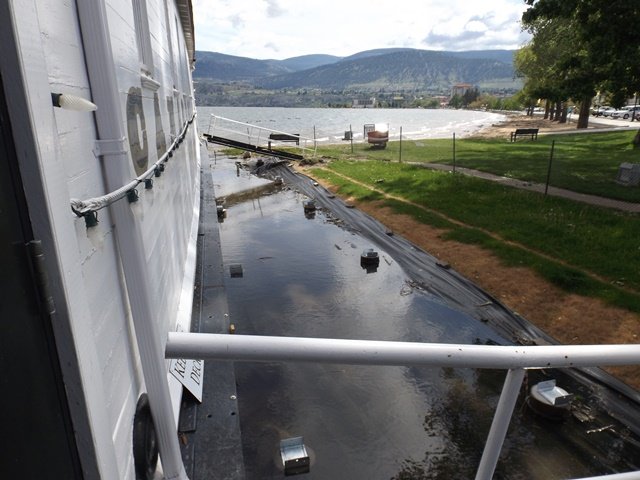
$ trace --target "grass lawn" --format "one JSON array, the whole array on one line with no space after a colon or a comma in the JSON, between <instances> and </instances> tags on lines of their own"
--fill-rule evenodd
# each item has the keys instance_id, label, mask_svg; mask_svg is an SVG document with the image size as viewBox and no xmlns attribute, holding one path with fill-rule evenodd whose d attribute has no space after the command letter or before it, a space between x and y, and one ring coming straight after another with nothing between
<instances>
[{"instance_id":1,"label":"grass lawn","mask_svg":"<svg viewBox=\"0 0 640 480\"><path fill-rule=\"evenodd\" d=\"M341 188L341 194L348 194L364 200L381 199L382 195L369 189L374 188L424 207L427 211L403 202L391 201L386 202L398 211L412 215L419 221L448 229L450 237L463 242L480 244L493 251L509 264L529 266L565 290L599 298L640 313L640 219L638 215L622 213L523 191L475 178L435 171L404 163L342 160L329 163L324 169L314 170L314 176L325 178ZM340 176L341 174L371 187L366 188ZM443 217L465 224L460 226Z\"/></svg>"},{"instance_id":2,"label":"grass lawn","mask_svg":"<svg viewBox=\"0 0 640 480\"><path fill-rule=\"evenodd\" d=\"M506 139L484 139L480 138L458 139L456 143L456 165L537 183L546 183L552 141L556 141L550 179L550 185L579 192L633 202L640 203L640 187L624 187L614 182L620 163L640 163L640 149L634 150L631 141L636 131L553 135L540 136L537 141L521 140L512 144ZM413 162L453 164L453 139L416 140L391 142L384 151L372 149L366 144L354 144L353 155L349 144L318 147L318 155L338 159L363 158L396 162Z\"/></svg>"}]
</instances>

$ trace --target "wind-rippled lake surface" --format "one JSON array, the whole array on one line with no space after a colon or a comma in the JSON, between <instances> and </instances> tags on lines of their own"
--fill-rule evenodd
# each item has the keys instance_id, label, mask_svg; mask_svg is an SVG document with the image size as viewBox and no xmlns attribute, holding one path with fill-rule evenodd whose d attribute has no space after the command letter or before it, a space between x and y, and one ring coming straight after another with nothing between
<instances>
[{"instance_id":1,"label":"wind-rippled lake surface","mask_svg":"<svg viewBox=\"0 0 640 480\"><path fill-rule=\"evenodd\" d=\"M399 140L402 127L402 138L411 139L451 137L454 132L458 136L465 136L477 131L483 127L487 127L504 119L504 115L490 112L442 109L365 109L246 107L198 107L198 125L200 132L205 133L209 131L212 114L245 123L273 130L299 134L309 139L314 139L319 143L340 143L346 130L352 129L355 140L363 140L363 128L365 124L378 123L389 124L390 140Z\"/></svg>"},{"instance_id":2,"label":"wind-rippled lake surface","mask_svg":"<svg viewBox=\"0 0 640 480\"><path fill-rule=\"evenodd\" d=\"M505 375L504 371L444 368L355 366L294 363L237 363L236 367L238 399L247 479L283 478L279 457L279 440L302 435L312 457L311 472L298 478L319 479L461 479L474 478ZM304 216L302 203L305 197L287 188L236 203L229 196L227 217L220 226L230 319L239 334L454 343L502 343L502 339L485 325L447 307L437 299L411 287L403 271L388 254L361 237L337 226L329 214L320 210L311 219ZM524 414L519 404L512 420L495 478L538 480L572 478L608 473L624 463L624 452L613 442L608 447L608 458L601 458L587 447L581 452L581 433L574 423L551 424ZM360 253L369 246L377 249L382 257L377 272L367 273L360 265ZM230 278L229 265L242 264L243 276Z\"/></svg>"}]
</instances>

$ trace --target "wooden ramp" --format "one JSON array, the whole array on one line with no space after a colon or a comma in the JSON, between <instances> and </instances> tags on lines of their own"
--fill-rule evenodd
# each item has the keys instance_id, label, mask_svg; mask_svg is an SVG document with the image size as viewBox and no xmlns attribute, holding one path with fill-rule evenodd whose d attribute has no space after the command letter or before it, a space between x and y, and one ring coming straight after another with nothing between
<instances>
[{"instance_id":1,"label":"wooden ramp","mask_svg":"<svg viewBox=\"0 0 640 480\"><path fill-rule=\"evenodd\" d=\"M218 136L206 134L202 134L209 142L229 147L236 148L269 156L273 156L279 158L283 158L295 160L302 160L304 156L281 150L263 147Z\"/></svg>"}]
</instances>

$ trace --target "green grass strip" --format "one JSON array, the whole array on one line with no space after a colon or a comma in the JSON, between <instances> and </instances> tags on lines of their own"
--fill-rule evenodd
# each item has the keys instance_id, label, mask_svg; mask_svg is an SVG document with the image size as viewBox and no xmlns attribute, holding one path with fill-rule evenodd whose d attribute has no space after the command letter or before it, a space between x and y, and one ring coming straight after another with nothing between
<instances>
[{"instance_id":1,"label":"green grass strip","mask_svg":"<svg viewBox=\"0 0 640 480\"><path fill-rule=\"evenodd\" d=\"M631 142L636 131L551 135L540 135L537 141L522 140L512 143L506 139L463 138L456 141L456 165L525 181L545 184L547 177L552 141L556 141L554 151L549 185L578 192L637 203L640 203L640 188L623 186L616 183L618 169L621 163L640 163L640 149L634 149ZM385 150L372 149L365 143L354 144L353 154L349 144L318 147L318 154L330 159L367 159L394 162L410 162L453 164L453 138L447 139L407 140L390 142Z\"/></svg>"},{"instance_id":2,"label":"green grass strip","mask_svg":"<svg viewBox=\"0 0 640 480\"><path fill-rule=\"evenodd\" d=\"M566 291L603 299L609 303L640 313L640 294L634 292L640 290L640 223L637 216L579 204L565 199L548 198L474 178L434 171L410 165L382 162L337 161L329 164L325 170L314 171L314 175L326 179L340 188L340 193L364 200L380 199L381 195L344 178L343 175L425 208L420 208L405 202L387 199L386 203L400 213L409 214L418 221L449 230L447 236L458 241L480 245L492 251L508 264L532 268L544 278ZM604 282L592 276L608 279ZM448 221L443 215L455 221Z\"/></svg>"}]
</instances>

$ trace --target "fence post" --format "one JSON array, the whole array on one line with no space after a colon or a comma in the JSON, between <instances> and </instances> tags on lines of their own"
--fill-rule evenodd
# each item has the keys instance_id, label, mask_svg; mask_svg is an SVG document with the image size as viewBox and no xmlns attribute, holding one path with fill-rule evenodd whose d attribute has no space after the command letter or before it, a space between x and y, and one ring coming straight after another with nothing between
<instances>
[{"instance_id":1,"label":"fence post","mask_svg":"<svg viewBox=\"0 0 640 480\"><path fill-rule=\"evenodd\" d=\"M351 150L352 155L354 151L353 140L353 135L352 124L350 124L350 136Z\"/></svg>"},{"instance_id":2,"label":"fence post","mask_svg":"<svg viewBox=\"0 0 640 480\"><path fill-rule=\"evenodd\" d=\"M399 152L399 163L402 163L402 125L400 128L400 135Z\"/></svg>"},{"instance_id":3,"label":"fence post","mask_svg":"<svg viewBox=\"0 0 640 480\"><path fill-rule=\"evenodd\" d=\"M455 132L453 132L453 172L455 175L456 171L456 141Z\"/></svg>"},{"instance_id":4,"label":"fence post","mask_svg":"<svg viewBox=\"0 0 640 480\"><path fill-rule=\"evenodd\" d=\"M548 165L548 169L546 181L544 194L545 196L547 195L550 179L552 164L554 154L555 140L552 140L552 142L549 160Z\"/></svg>"}]
</instances>

